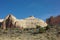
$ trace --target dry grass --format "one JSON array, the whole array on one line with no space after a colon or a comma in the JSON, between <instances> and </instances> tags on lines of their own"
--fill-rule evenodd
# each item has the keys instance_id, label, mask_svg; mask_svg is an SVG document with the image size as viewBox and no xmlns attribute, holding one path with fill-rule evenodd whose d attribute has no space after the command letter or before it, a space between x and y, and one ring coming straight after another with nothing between
<instances>
[{"instance_id":1,"label":"dry grass","mask_svg":"<svg viewBox=\"0 0 60 40\"><path fill-rule=\"evenodd\" d=\"M0 29L0 40L60 40L60 34L58 34L58 32L56 28L52 28L43 33L33 34L25 31L21 32L23 31L16 29L10 29L4 30ZM60 30L59 29L59 31L60 31ZM57 37L57 35L58 35L58 36Z\"/></svg>"}]
</instances>

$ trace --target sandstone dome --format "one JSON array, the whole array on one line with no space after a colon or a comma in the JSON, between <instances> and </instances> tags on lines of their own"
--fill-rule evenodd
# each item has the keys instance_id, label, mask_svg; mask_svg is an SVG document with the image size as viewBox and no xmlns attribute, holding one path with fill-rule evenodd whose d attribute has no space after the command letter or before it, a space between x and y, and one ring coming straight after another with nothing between
<instances>
[{"instance_id":1,"label":"sandstone dome","mask_svg":"<svg viewBox=\"0 0 60 40\"><path fill-rule=\"evenodd\" d=\"M41 26L42 27L46 27L47 25L48 24L41 19L39 19L39 21L37 25Z\"/></svg>"},{"instance_id":2,"label":"sandstone dome","mask_svg":"<svg viewBox=\"0 0 60 40\"><path fill-rule=\"evenodd\" d=\"M31 16L25 19L27 22L31 22L35 24L36 25L38 25L42 27L46 27L47 25L48 24L41 19L37 18L33 16Z\"/></svg>"},{"instance_id":3,"label":"sandstone dome","mask_svg":"<svg viewBox=\"0 0 60 40\"><path fill-rule=\"evenodd\" d=\"M42 27L46 27L47 25L48 24L41 19L37 18L33 16L30 16L30 17L23 19L16 19L16 26L22 27L25 28L36 28L36 25L38 25Z\"/></svg>"}]
</instances>

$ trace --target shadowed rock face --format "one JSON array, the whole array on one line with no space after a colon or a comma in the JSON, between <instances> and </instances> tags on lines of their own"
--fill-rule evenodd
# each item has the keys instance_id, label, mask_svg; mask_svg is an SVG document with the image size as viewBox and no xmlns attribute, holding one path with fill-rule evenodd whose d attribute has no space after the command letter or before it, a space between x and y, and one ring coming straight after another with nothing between
<instances>
[{"instance_id":1,"label":"shadowed rock face","mask_svg":"<svg viewBox=\"0 0 60 40\"><path fill-rule=\"evenodd\" d=\"M6 18L6 22L5 25L6 23L6 28L9 28L7 27L11 28L13 26L11 18L11 16L10 14L7 20Z\"/></svg>"},{"instance_id":2,"label":"shadowed rock face","mask_svg":"<svg viewBox=\"0 0 60 40\"><path fill-rule=\"evenodd\" d=\"M13 28L14 26L13 22L14 22L12 15L8 15L4 20L2 23L2 25L3 29L8 28Z\"/></svg>"},{"instance_id":3,"label":"shadowed rock face","mask_svg":"<svg viewBox=\"0 0 60 40\"><path fill-rule=\"evenodd\" d=\"M55 17L52 16L46 20L47 24L52 25L56 25L60 24L60 15L59 15Z\"/></svg>"}]
</instances>

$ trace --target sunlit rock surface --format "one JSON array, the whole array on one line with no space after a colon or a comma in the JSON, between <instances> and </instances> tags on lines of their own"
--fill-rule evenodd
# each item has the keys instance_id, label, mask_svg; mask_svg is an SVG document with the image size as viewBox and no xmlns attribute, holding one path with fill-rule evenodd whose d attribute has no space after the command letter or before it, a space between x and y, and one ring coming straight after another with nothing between
<instances>
[{"instance_id":1,"label":"sunlit rock surface","mask_svg":"<svg viewBox=\"0 0 60 40\"><path fill-rule=\"evenodd\" d=\"M7 28L17 27L22 28L36 28L36 25L43 27L46 27L47 25L48 24L41 19L37 18L33 16L27 17L29 18L22 19L18 19L14 16L12 14L8 14L10 15L6 16L4 20L1 19L2 25L6 27Z\"/></svg>"}]
</instances>

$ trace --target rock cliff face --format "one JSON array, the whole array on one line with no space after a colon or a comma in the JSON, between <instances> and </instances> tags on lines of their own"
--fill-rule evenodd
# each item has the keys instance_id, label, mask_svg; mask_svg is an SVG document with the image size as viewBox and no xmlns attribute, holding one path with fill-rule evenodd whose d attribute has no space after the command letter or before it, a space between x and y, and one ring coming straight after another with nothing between
<instances>
[{"instance_id":1,"label":"rock cliff face","mask_svg":"<svg viewBox=\"0 0 60 40\"><path fill-rule=\"evenodd\" d=\"M21 20L17 20L16 25L16 26L26 28L36 28L36 25L43 27L46 27L47 26L47 22L46 24L43 20L33 17L35 16L32 16Z\"/></svg>"},{"instance_id":2,"label":"rock cliff face","mask_svg":"<svg viewBox=\"0 0 60 40\"><path fill-rule=\"evenodd\" d=\"M59 15L55 17L52 16L46 20L47 24L52 25L59 25L60 23L60 15Z\"/></svg>"},{"instance_id":3,"label":"rock cliff face","mask_svg":"<svg viewBox=\"0 0 60 40\"><path fill-rule=\"evenodd\" d=\"M27 18L23 19L15 19L17 18L10 14L0 23L2 23L2 27L3 29L10 28L18 27L19 28L36 28L36 25L38 25L42 27L46 27L47 26L47 22L46 24L43 20L33 17L35 16L31 16Z\"/></svg>"},{"instance_id":4,"label":"rock cliff face","mask_svg":"<svg viewBox=\"0 0 60 40\"><path fill-rule=\"evenodd\" d=\"M14 26L14 25L16 18L12 15L11 14L9 15L3 20L2 25L3 29L9 28L13 28Z\"/></svg>"}]
</instances>

